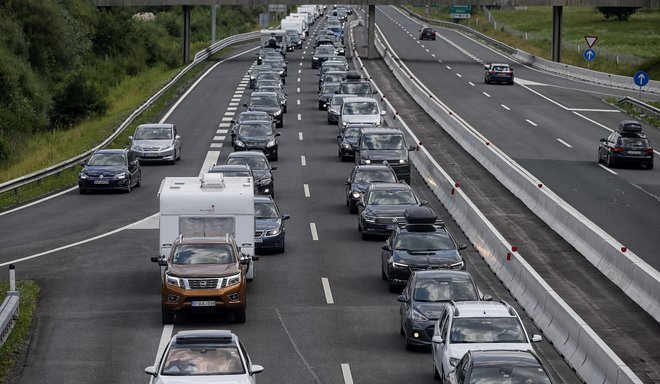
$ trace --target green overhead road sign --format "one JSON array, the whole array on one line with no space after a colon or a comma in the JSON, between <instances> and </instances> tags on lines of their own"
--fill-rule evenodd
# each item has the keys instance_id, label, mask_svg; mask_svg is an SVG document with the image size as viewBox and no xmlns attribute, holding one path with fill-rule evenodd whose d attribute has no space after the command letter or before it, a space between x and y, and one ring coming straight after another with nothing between
<instances>
[{"instance_id":1,"label":"green overhead road sign","mask_svg":"<svg viewBox=\"0 0 660 384\"><path fill-rule=\"evenodd\" d=\"M456 19L466 18L470 18L471 16L472 10L472 6L470 5L450 5L449 9L450 17Z\"/></svg>"}]
</instances>

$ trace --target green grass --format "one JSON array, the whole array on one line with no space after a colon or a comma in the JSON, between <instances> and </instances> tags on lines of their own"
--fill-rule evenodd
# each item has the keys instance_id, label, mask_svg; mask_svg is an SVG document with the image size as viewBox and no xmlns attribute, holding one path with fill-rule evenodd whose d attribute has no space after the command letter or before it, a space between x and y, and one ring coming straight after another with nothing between
<instances>
[{"instance_id":1,"label":"green grass","mask_svg":"<svg viewBox=\"0 0 660 384\"><path fill-rule=\"evenodd\" d=\"M17 362L17 358L26 351L30 341L30 330L36 310L40 291L39 285L33 281L17 281L17 288L19 295L19 317L12 331L5 342L0 348L0 383L5 383L9 382L9 378L13 365ZM4 301L5 295L9 288L9 284L3 281L0 285L1 296L0 300Z\"/></svg>"}]
</instances>

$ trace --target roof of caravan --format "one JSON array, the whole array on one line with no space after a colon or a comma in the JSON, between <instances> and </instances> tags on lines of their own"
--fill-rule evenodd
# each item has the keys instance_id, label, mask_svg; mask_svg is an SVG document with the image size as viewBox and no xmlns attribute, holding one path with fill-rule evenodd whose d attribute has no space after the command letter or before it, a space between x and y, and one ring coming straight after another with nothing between
<instances>
[{"instance_id":1,"label":"roof of caravan","mask_svg":"<svg viewBox=\"0 0 660 384\"><path fill-rule=\"evenodd\" d=\"M159 192L161 213L201 214L211 212L221 213L220 204L224 207L231 207L233 213L242 214L254 214L254 193L253 184L250 178L236 177L223 178L219 172L214 174L206 174L202 177L207 178L207 182L203 184L199 177L167 177L162 181ZM203 210L204 207L211 207L213 210Z\"/></svg>"}]
</instances>

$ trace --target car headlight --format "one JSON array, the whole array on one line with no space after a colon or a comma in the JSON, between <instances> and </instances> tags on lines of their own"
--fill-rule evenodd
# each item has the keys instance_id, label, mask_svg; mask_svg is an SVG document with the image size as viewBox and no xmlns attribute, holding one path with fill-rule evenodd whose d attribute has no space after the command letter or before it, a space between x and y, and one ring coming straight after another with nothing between
<instances>
[{"instance_id":1,"label":"car headlight","mask_svg":"<svg viewBox=\"0 0 660 384\"><path fill-rule=\"evenodd\" d=\"M363 216L365 220L366 221L370 223L375 223L375 218L376 220L375 216L365 215L363 215Z\"/></svg>"},{"instance_id":2,"label":"car headlight","mask_svg":"<svg viewBox=\"0 0 660 384\"><path fill-rule=\"evenodd\" d=\"M317 57L312 57L312 60L319 60L319 58Z\"/></svg>"},{"instance_id":3,"label":"car headlight","mask_svg":"<svg viewBox=\"0 0 660 384\"><path fill-rule=\"evenodd\" d=\"M279 75L282 76L284 75L284 70L280 70L282 71L279 71Z\"/></svg>"},{"instance_id":4,"label":"car headlight","mask_svg":"<svg viewBox=\"0 0 660 384\"><path fill-rule=\"evenodd\" d=\"M344 121L342 121L342 126L345 127L349 124L348 123Z\"/></svg>"},{"instance_id":5,"label":"car headlight","mask_svg":"<svg viewBox=\"0 0 660 384\"><path fill-rule=\"evenodd\" d=\"M407 159L400 159L399 162L401 164L406 164L408 162Z\"/></svg>"},{"instance_id":6,"label":"car headlight","mask_svg":"<svg viewBox=\"0 0 660 384\"><path fill-rule=\"evenodd\" d=\"M132 148L133 150L138 151L142 151L142 149L139 144L135 143L133 143Z\"/></svg>"},{"instance_id":7,"label":"car headlight","mask_svg":"<svg viewBox=\"0 0 660 384\"><path fill-rule=\"evenodd\" d=\"M82 179L87 179L90 177L85 173L81 172L79 175L79 178Z\"/></svg>"},{"instance_id":8,"label":"car headlight","mask_svg":"<svg viewBox=\"0 0 660 384\"><path fill-rule=\"evenodd\" d=\"M449 360L449 362L452 367L456 367L460 360L459 358L450 357Z\"/></svg>"},{"instance_id":9,"label":"car headlight","mask_svg":"<svg viewBox=\"0 0 660 384\"><path fill-rule=\"evenodd\" d=\"M237 139L237 140L234 141L234 144L237 146L241 147L245 147L245 145L242 141Z\"/></svg>"},{"instance_id":10,"label":"car headlight","mask_svg":"<svg viewBox=\"0 0 660 384\"><path fill-rule=\"evenodd\" d=\"M275 112L274 115L274 116L278 116L281 115L282 111L280 110L279 110Z\"/></svg>"},{"instance_id":11,"label":"car headlight","mask_svg":"<svg viewBox=\"0 0 660 384\"><path fill-rule=\"evenodd\" d=\"M172 276L168 274L165 275L166 283L168 285L174 286L178 287L182 287L183 286L180 278Z\"/></svg>"},{"instance_id":12,"label":"car headlight","mask_svg":"<svg viewBox=\"0 0 660 384\"><path fill-rule=\"evenodd\" d=\"M167 144L169 145L166 145L160 148L160 151L165 151L173 149L173 145L171 144Z\"/></svg>"},{"instance_id":13,"label":"car headlight","mask_svg":"<svg viewBox=\"0 0 660 384\"><path fill-rule=\"evenodd\" d=\"M462 269L464 265L464 261L460 261L460 262L453 263L449 265L449 268L452 269Z\"/></svg>"},{"instance_id":14,"label":"car headlight","mask_svg":"<svg viewBox=\"0 0 660 384\"><path fill-rule=\"evenodd\" d=\"M364 164L371 164L371 160L367 159L362 160L364 161Z\"/></svg>"},{"instance_id":15,"label":"car headlight","mask_svg":"<svg viewBox=\"0 0 660 384\"><path fill-rule=\"evenodd\" d=\"M348 149L352 148L351 144L347 143L342 143L342 148L347 149Z\"/></svg>"},{"instance_id":16,"label":"car headlight","mask_svg":"<svg viewBox=\"0 0 660 384\"><path fill-rule=\"evenodd\" d=\"M361 193L357 191L353 191L352 193L352 197L357 199L361 197L362 193Z\"/></svg>"},{"instance_id":17,"label":"car headlight","mask_svg":"<svg viewBox=\"0 0 660 384\"><path fill-rule=\"evenodd\" d=\"M395 268L399 268L406 269L408 268L408 265L403 263L396 262L392 262L392 266Z\"/></svg>"},{"instance_id":18,"label":"car headlight","mask_svg":"<svg viewBox=\"0 0 660 384\"><path fill-rule=\"evenodd\" d=\"M250 76L250 80L256 80L256 77L254 76Z\"/></svg>"},{"instance_id":19,"label":"car headlight","mask_svg":"<svg viewBox=\"0 0 660 384\"><path fill-rule=\"evenodd\" d=\"M241 274L239 273L234 275L233 275L226 278L227 280L226 287L227 287L239 284L241 280Z\"/></svg>"},{"instance_id":20,"label":"car headlight","mask_svg":"<svg viewBox=\"0 0 660 384\"><path fill-rule=\"evenodd\" d=\"M413 309L411 312L411 316L413 321L422 322L428 321L428 318L419 312Z\"/></svg>"},{"instance_id":21,"label":"car headlight","mask_svg":"<svg viewBox=\"0 0 660 384\"><path fill-rule=\"evenodd\" d=\"M116 180L117 179L121 180L126 178L126 173L124 172L120 173L115 175Z\"/></svg>"},{"instance_id":22,"label":"car headlight","mask_svg":"<svg viewBox=\"0 0 660 384\"><path fill-rule=\"evenodd\" d=\"M277 143L275 139L274 139L270 141L266 144L266 147L270 148L275 146Z\"/></svg>"},{"instance_id":23,"label":"car headlight","mask_svg":"<svg viewBox=\"0 0 660 384\"><path fill-rule=\"evenodd\" d=\"M281 227L278 227L278 228L270 230L266 232L266 236L276 236L280 234L281 232Z\"/></svg>"}]
</instances>

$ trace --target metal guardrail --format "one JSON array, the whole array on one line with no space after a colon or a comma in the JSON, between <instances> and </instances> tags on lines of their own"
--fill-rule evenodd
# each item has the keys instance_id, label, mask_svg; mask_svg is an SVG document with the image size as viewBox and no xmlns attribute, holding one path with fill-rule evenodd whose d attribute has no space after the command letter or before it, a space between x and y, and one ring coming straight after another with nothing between
<instances>
[{"instance_id":1,"label":"metal guardrail","mask_svg":"<svg viewBox=\"0 0 660 384\"><path fill-rule=\"evenodd\" d=\"M19 314L19 293L16 289L15 280L15 272L14 265L9 265L10 277L10 287L6 298L0 306L0 347L4 344L14 326Z\"/></svg>"},{"instance_id":2,"label":"metal guardrail","mask_svg":"<svg viewBox=\"0 0 660 384\"><path fill-rule=\"evenodd\" d=\"M648 113L654 114L656 119L660 118L660 108L653 106L631 97L627 96L617 101L618 104L630 104L634 106L639 109L641 109Z\"/></svg>"},{"instance_id":3,"label":"metal guardrail","mask_svg":"<svg viewBox=\"0 0 660 384\"><path fill-rule=\"evenodd\" d=\"M77 165L83 160L90 156L93 152L106 146L122 133L129 125L158 99L162 95L166 92L181 78L193 68L217 52L229 46L251 42L259 39L259 31L230 36L210 46L196 54L193 61L183 69L162 88L152 96L126 118L118 128L105 140L97 146L79 155L38 171L0 184L0 193L2 193L16 189L58 173Z\"/></svg>"}]
</instances>

